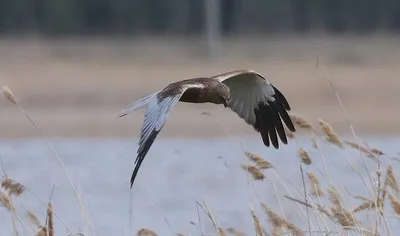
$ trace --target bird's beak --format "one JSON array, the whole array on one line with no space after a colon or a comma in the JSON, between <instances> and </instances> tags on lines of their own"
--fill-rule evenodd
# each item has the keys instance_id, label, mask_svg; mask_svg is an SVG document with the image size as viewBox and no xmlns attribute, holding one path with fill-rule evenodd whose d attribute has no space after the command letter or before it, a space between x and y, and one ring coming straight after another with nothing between
<instances>
[{"instance_id":1,"label":"bird's beak","mask_svg":"<svg viewBox=\"0 0 400 236\"><path fill-rule=\"evenodd\" d=\"M225 108L228 106L227 102L225 100L224 104Z\"/></svg>"}]
</instances>

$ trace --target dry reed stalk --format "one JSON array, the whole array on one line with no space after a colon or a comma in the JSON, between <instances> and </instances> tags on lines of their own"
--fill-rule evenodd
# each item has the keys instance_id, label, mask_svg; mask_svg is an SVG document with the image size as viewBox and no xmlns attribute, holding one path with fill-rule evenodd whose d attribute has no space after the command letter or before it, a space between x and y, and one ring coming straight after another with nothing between
<instances>
[{"instance_id":1,"label":"dry reed stalk","mask_svg":"<svg viewBox=\"0 0 400 236\"><path fill-rule=\"evenodd\" d=\"M6 86L2 86L2 93L6 98L8 100L12 103L16 105L18 103L16 98L11 90Z\"/></svg>"},{"instance_id":2,"label":"dry reed stalk","mask_svg":"<svg viewBox=\"0 0 400 236\"><path fill-rule=\"evenodd\" d=\"M304 148L300 148L298 152L298 156L301 158L301 162L307 165L313 164L312 163L312 161L309 154Z\"/></svg>"},{"instance_id":3,"label":"dry reed stalk","mask_svg":"<svg viewBox=\"0 0 400 236\"><path fill-rule=\"evenodd\" d=\"M149 229L141 228L143 229L141 229L137 232L137 236L158 236L155 232Z\"/></svg>"},{"instance_id":4,"label":"dry reed stalk","mask_svg":"<svg viewBox=\"0 0 400 236\"><path fill-rule=\"evenodd\" d=\"M265 179L265 175L262 172L257 166L249 165L242 164L241 166L243 169L248 171L252 176L254 180L261 180Z\"/></svg>"},{"instance_id":5,"label":"dry reed stalk","mask_svg":"<svg viewBox=\"0 0 400 236\"><path fill-rule=\"evenodd\" d=\"M264 210L268 216L269 219L271 223L274 228L274 232L276 227L278 231L280 228L285 227L292 235L299 236L305 236L304 232L299 228L291 222L283 218L276 213L264 203L261 203L261 205Z\"/></svg>"},{"instance_id":6,"label":"dry reed stalk","mask_svg":"<svg viewBox=\"0 0 400 236\"><path fill-rule=\"evenodd\" d=\"M318 177L313 173L309 172L307 175L310 181L312 186L311 191L312 195L319 197L324 195L324 193L321 187Z\"/></svg>"},{"instance_id":7,"label":"dry reed stalk","mask_svg":"<svg viewBox=\"0 0 400 236\"><path fill-rule=\"evenodd\" d=\"M368 155L367 156L367 157L371 157L372 158L377 159L377 158L373 152L369 149L356 143L348 141L345 141L345 143L349 145L351 147L355 149L357 149L362 152Z\"/></svg>"},{"instance_id":8,"label":"dry reed stalk","mask_svg":"<svg viewBox=\"0 0 400 236\"><path fill-rule=\"evenodd\" d=\"M273 167L271 163L267 161L260 156L259 155L248 152L245 152L245 155L254 162L255 162L258 167L258 168L262 169L266 169L271 168Z\"/></svg>"},{"instance_id":9,"label":"dry reed stalk","mask_svg":"<svg viewBox=\"0 0 400 236\"><path fill-rule=\"evenodd\" d=\"M394 173L392 165L389 165L388 170L387 168L386 178L384 184L384 186L388 186L395 190L398 195L399 193L399 188L396 177Z\"/></svg>"},{"instance_id":10,"label":"dry reed stalk","mask_svg":"<svg viewBox=\"0 0 400 236\"><path fill-rule=\"evenodd\" d=\"M244 236L246 235L242 232L238 230L231 227L231 228L226 229L226 233L227 232L232 235L235 236Z\"/></svg>"},{"instance_id":11,"label":"dry reed stalk","mask_svg":"<svg viewBox=\"0 0 400 236\"><path fill-rule=\"evenodd\" d=\"M262 236L266 235L264 233L263 227L261 225L260 221L258 217L252 209L251 212L253 219L256 232L256 235L258 236Z\"/></svg>"},{"instance_id":12,"label":"dry reed stalk","mask_svg":"<svg viewBox=\"0 0 400 236\"><path fill-rule=\"evenodd\" d=\"M341 148L343 148L343 144L339 137L334 131L332 127L326 122L321 119L318 120L318 121L321 128L327 137L326 140L331 143Z\"/></svg>"},{"instance_id":13,"label":"dry reed stalk","mask_svg":"<svg viewBox=\"0 0 400 236\"><path fill-rule=\"evenodd\" d=\"M22 106L20 106L15 95L12 92L7 86L3 86L2 88L2 92L5 97L12 103L17 106L26 118L41 136L51 150L58 163L62 169L72 189L80 207L82 213L87 224L92 232L93 232L93 230L86 213L85 212L82 201L79 200L78 194L74 185L73 184L71 179L61 159L48 139L43 133L41 130L32 119Z\"/></svg>"},{"instance_id":14,"label":"dry reed stalk","mask_svg":"<svg viewBox=\"0 0 400 236\"><path fill-rule=\"evenodd\" d=\"M1 182L1 186L6 190L7 190L10 195L13 195L18 196L22 194L25 190L25 186L11 179L6 176L5 177Z\"/></svg>"},{"instance_id":15,"label":"dry reed stalk","mask_svg":"<svg viewBox=\"0 0 400 236\"><path fill-rule=\"evenodd\" d=\"M292 120L294 124L295 125L300 128L307 130L313 130L313 128L311 124L303 117L297 114L290 113L289 115Z\"/></svg>"},{"instance_id":16,"label":"dry reed stalk","mask_svg":"<svg viewBox=\"0 0 400 236\"><path fill-rule=\"evenodd\" d=\"M53 212L53 208L51 202L49 202L47 207L47 211L48 225L47 223L48 231L48 236L54 236L54 223Z\"/></svg>"}]
</instances>

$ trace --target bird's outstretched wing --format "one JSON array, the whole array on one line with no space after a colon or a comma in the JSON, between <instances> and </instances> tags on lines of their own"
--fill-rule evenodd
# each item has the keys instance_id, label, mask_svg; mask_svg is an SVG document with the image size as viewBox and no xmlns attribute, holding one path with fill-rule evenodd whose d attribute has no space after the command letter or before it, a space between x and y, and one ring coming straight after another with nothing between
<instances>
[{"instance_id":1,"label":"bird's outstretched wing","mask_svg":"<svg viewBox=\"0 0 400 236\"><path fill-rule=\"evenodd\" d=\"M283 125L282 120L291 132L295 132L295 128L287 112L291 109L288 102L282 93L257 72L249 70L240 70L214 76L213 78L218 80L229 87L231 96L227 106L235 112L247 123L253 126L256 131L260 132L264 144L269 147L271 142L273 146L277 149L279 148L278 135L283 144L287 144L287 137Z\"/></svg>"},{"instance_id":2,"label":"bird's outstretched wing","mask_svg":"<svg viewBox=\"0 0 400 236\"><path fill-rule=\"evenodd\" d=\"M172 86L170 85L159 92L147 96L133 103L120 112L118 116L121 117L143 106L147 105L147 107L144 118L144 122L141 131L138 150L137 151L137 157L135 161L135 167L130 181L131 189L139 169L145 157L156 137L163 127L167 119L170 112L174 106L179 100L186 90L190 88L202 88L202 84L176 83Z\"/></svg>"}]
</instances>

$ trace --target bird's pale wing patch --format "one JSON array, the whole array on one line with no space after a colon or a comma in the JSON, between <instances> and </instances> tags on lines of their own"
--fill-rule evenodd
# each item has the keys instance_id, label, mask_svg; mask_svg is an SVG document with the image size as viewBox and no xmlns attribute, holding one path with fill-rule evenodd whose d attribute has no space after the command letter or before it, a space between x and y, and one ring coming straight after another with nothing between
<instances>
[{"instance_id":1,"label":"bird's pale wing patch","mask_svg":"<svg viewBox=\"0 0 400 236\"><path fill-rule=\"evenodd\" d=\"M135 167L131 179L131 188L133 184L139 169L146 155L158 134L161 130L166 122L169 114L173 107L179 100L185 91L189 88L195 87L200 88L204 86L200 84L178 84L173 86L168 87L159 93L149 101L148 106L145 113L144 123L141 132L139 143L139 147L137 153L137 157L135 161Z\"/></svg>"},{"instance_id":2,"label":"bird's pale wing patch","mask_svg":"<svg viewBox=\"0 0 400 236\"><path fill-rule=\"evenodd\" d=\"M264 143L267 147L271 143L275 148L279 148L278 135L282 142L286 144L287 140L283 125L282 120L290 130L294 132L295 129L291 120L287 113L291 109L286 99L279 90L278 90L258 73L251 71L241 71L232 73L230 78L226 75L220 77L219 80L228 86L231 94L231 98L228 104L228 107L235 112L247 123L253 126L260 133Z\"/></svg>"}]
</instances>

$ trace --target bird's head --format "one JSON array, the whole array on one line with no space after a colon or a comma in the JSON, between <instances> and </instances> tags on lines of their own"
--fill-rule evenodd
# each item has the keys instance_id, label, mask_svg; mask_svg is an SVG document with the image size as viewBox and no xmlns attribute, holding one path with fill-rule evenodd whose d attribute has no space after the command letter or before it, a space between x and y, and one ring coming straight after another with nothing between
<instances>
[{"instance_id":1,"label":"bird's head","mask_svg":"<svg viewBox=\"0 0 400 236\"><path fill-rule=\"evenodd\" d=\"M222 90L219 95L220 103L224 105L226 109L227 105L228 106L230 98L230 94L229 90Z\"/></svg>"}]
</instances>

